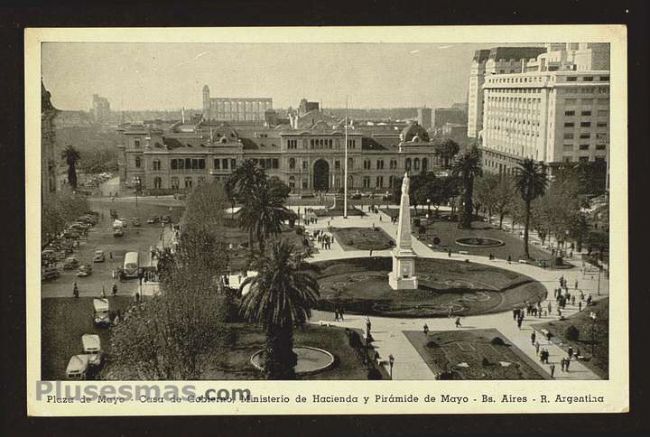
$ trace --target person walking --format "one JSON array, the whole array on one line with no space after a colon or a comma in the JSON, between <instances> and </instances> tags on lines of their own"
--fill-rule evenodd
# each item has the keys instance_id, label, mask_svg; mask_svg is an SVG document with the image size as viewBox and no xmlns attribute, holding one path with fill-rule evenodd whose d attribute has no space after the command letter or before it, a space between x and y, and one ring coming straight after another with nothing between
<instances>
[{"instance_id":1,"label":"person walking","mask_svg":"<svg viewBox=\"0 0 650 437\"><path fill-rule=\"evenodd\" d=\"M534 346L536 339L536 334L534 330L531 334L531 344L533 344Z\"/></svg>"},{"instance_id":2,"label":"person walking","mask_svg":"<svg viewBox=\"0 0 650 437\"><path fill-rule=\"evenodd\" d=\"M109 258L112 262L113 259L113 256L112 251L109 251Z\"/></svg>"},{"instance_id":3,"label":"person walking","mask_svg":"<svg viewBox=\"0 0 650 437\"><path fill-rule=\"evenodd\" d=\"M569 347L567 353L569 361L573 355L573 348L571 347Z\"/></svg>"},{"instance_id":4,"label":"person walking","mask_svg":"<svg viewBox=\"0 0 650 437\"><path fill-rule=\"evenodd\" d=\"M550 372L551 378L554 378L555 366L555 364L551 364L550 367Z\"/></svg>"},{"instance_id":5,"label":"person walking","mask_svg":"<svg viewBox=\"0 0 650 437\"><path fill-rule=\"evenodd\" d=\"M372 257L373 251L372 247L369 251L369 256Z\"/></svg>"},{"instance_id":6,"label":"person walking","mask_svg":"<svg viewBox=\"0 0 650 437\"><path fill-rule=\"evenodd\" d=\"M510 254L509 256L508 254L507 260L508 264L511 264L512 259Z\"/></svg>"},{"instance_id":7,"label":"person walking","mask_svg":"<svg viewBox=\"0 0 650 437\"><path fill-rule=\"evenodd\" d=\"M539 341L536 341L535 344L536 355L539 355L540 345Z\"/></svg>"},{"instance_id":8,"label":"person walking","mask_svg":"<svg viewBox=\"0 0 650 437\"><path fill-rule=\"evenodd\" d=\"M560 361L561 367L561 371L564 372L565 370L565 358L562 358Z\"/></svg>"},{"instance_id":9,"label":"person walking","mask_svg":"<svg viewBox=\"0 0 650 437\"><path fill-rule=\"evenodd\" d=\"M75 298L79 298L79 291L78 286L76 280L73 283L73 295Z\"/></svg>"},{"instance_id":10,"label":"person walking","mask_svg":"<svg viewBox=\"0 0 650 437\"><path fill-rule=\"evenodd\" d=\"M565 365L566 372L569 372L570 361L571 360L567 359L566 358Z\"/></svg>"},{"instance_id":11,"label":"person walking","mask_svg":"<svg viewBox=\"0 0 650 437\"><path fill-rule=\"evenodd\" d=\"M451 257L451 249L448 249L448 257Z\"/></svg>"},{"instance_id":12,"label":"person walking","mask_svg":"<svg viewBox=\"0 0 650 437\"><path fill-rule=\"evenodd\" d=\"M462 327L461 326L461 321L460 317L457 317L455 321L455 324L456 328Z\"/></svg>"},{"instance_id":13,"label":"person walking","mask_svg":"<svg viewBox=\"0 0 650 437\"><path fill-rule=\"evenodd\" d=\"M425 336L428 336L429 330L429 328L427 324L425 323L423 327L423 331Z\"/></svg>"},{"instance_id":14,"label":"person walking","mask_svg":"<svg viewBox=\"0 0 650 437\"><path fill-rule=\"evenodd\" d=\"M341 305L339 307L339 313L340 321L344 321L344 307L345 306Z\"/></svg>"},{"instance_id":15,"label":"person walking","mask_svg":"<svg viewBox=\"0 0 650 437\"><path fill-rule=\"evenodd\" d=\"M339 321L339 313L338 306L334 306L334 321Z\"/></svg>"}]
</instances>

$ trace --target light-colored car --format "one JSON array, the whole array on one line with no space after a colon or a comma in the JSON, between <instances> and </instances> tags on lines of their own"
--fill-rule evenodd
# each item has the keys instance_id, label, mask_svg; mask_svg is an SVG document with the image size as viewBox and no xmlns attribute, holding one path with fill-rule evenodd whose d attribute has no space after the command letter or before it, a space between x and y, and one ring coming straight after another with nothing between
<instances>
[{"instance_id":1,"label":"light-colored car","mask_svg":"<svg viewBox=\"0 0 650 437\"><path fill-rule=\"evenodd\" d=\"M85 265L80 265L76 276L79 277L86 277L91 275L92 273L92 268L90 265L84 264Z\"/></svg>"},{"instance_id":2,"label":"light-colored car","mask_svg":"<svg viewBox=\"0 0 650 437\"><path fill-rule=\"evenodd\" d=\"M105 262L105 254L103 250L95 250L93 257L93 261L94 263Z\"/></svg>"},{"instance_id":3,"label":"light-colored car","mask_svg":"<svg viewBox=\"0 0 650 437\"><path fill-rule=\"evenodd\" d=\"M60 273L56 268L52 267L48 267L43 270L42 276L42 280L46 280L55 279L59 277Z\"/></svg>"},{"instance_id":4,"label":"light-colored car","mask_svg":"<svg viewBox=\"0 0 650 437\"><path fill-rule=\"evenodd\" d=\"M95 326L100 327L109 327L111 323L110 316L110 307L108 299L104 298L94 298L93 301L93 309L94 307L93 320Z\"/></svg>"},{"instance_id":5,"label":"light-colored car","mask_svg":"<svg viewBox=\"0 0 650 437\"><path fill-rule=\"evenodd\" d=\"M89 365L91 366L100 367L103 362L103 352L101 348L101 341L99 335L93 334L83 334L82 337L82 345L84 354L89 355Z\"/></svg>"},{"instance_id":6,"label":"light-colored car","mask_svg":"<svg viewBox=\"0 0 650 437\"><path fill-rule=\"evenodd\" d=\"M83 380L87 379L88 368L90 361L90 355L86 354L78 354L80 355L75 355L70 359L66 369L66 375L68 379L75 380Z\"/></svg>"}]
</instances>

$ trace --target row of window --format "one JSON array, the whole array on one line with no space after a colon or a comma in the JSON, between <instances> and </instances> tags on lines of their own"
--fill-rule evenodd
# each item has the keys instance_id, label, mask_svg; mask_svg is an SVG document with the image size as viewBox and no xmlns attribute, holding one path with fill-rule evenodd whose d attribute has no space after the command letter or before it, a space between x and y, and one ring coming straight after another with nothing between
<instances>
[{"instance_id":1,"label":"row of window","mask_svg":"<svg viewBox=\"0 0 650 437\"><path fill-rule=\"evenodd\" d=\"M581 127L590 127L592 126L592 122L580 122L579 125ZM565 122L563 127L574 127L577 125L573 122ZM597 122L596 125L598 127L607 127L607 122Z\"/></svg>"},{"instance_id":2,"label":"row of window","mask_svg":"<svg viewBox=\"0 0 650 437\"><path fill-rule=\"evenodd\" d=\"M570 151L574 149L574 145L572 144L563 144L563 150L566 151ZM607 147L606 144L596 144L595 149L596 150L606 150ZM579 146L579 150L590 150L590 144L580 144Z\"/></svg>"},{"instance_id":3,"label":"row of window","mask_svg":"<svg viewBox=\"0 0 650 437\"><path fill-rule=\"evenodd\" d=\"M302 148L307 149L332 149L335 145L337 149L341 147L341 140L337 139L336 141L331 138L313 138L308 140L306 139L302 139ZM299 139L287 139L286 143L288 149L297 149L299 144ZM357 139L348 139L348 148L355 149L357 144Z\"/></svg>"},{"instance_id":4,"label":"row of window","mask_svg":"<svg viewBox=\"0 0 650 437\"><path fill-rule=\"evenodd\" d=\"M564 101L566 105L571 106L576 105L578 100L577 98L565 98ZM592 105L594 102L594 98L582 98L584 99L580 99L582 105ZM595 99L597 104L600 105L609 105L609 99L605 98L597 98L599 99Z\"/></svg>"}]
</instances>

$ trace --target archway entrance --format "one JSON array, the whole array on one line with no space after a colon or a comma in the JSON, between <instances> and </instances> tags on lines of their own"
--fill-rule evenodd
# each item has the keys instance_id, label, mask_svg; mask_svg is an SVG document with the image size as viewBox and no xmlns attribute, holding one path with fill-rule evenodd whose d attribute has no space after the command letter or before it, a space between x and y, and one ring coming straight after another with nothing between
<instances>
[{"instance_id":1,"label":"archway entrance","mask_svg":"<svg viewBox=\"0 0 650 437\"><path fill-rule=\"evenodd\" d=\"M313 183L313 187L315 191L325 191L329 190L330 186L329 179L329 166L328 162L322 159L320 159L315 162L314 167Z\"/></svg>"}]
</instances>

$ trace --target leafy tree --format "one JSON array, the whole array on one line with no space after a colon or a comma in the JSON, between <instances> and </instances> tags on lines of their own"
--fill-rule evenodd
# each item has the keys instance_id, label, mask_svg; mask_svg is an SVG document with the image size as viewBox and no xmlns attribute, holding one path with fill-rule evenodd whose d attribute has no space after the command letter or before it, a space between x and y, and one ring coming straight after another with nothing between
<instances>
[{"instance_id":1,"label":"leafy tree","mask_svg":"<svg viewBox=\"0 0 650 437\"><path fill-rule=\"evenodd\" d=\"M68 182L73 189L77 189L77 181L76 166L77 162L81 159L81 154L71 145L67 145L61 154L61 158L65 160L68 167Z\"/></svg>"},{"instance_id":2,"label":"leafy tree","mask_svg":"<svg viewBox=\"0 0 650 437\"><path fill-rule=\"evenodd\" d=\"M250 284L250 291L242 298L241 313L246 319L259 324L265 329L266 337L263 366L266 379L278 380L295 379L295 368L298 359L293 351L293 329L296 324L303 324L311 315L311 309L316 303L319 297L319 288L317 280L306 270L303 256L290 244L285 241L273 243L269 257L259 257L257 264L258 276L247 278L242 285Z\"/></svg>"},{"instance_id":3,"label":"leafy tree","mask_svg":"<svg viewBox=\"0 0 650 437\"><path fill-rule=\"evenodd\" d=\"M481 158L479 149L475 146L467 152L458 157L455 161L452 168L452 175L461 179L463 186L463 213L459 226L463 228L471 228L473 208L473 199L474 179L479 176L482 176Z\"/></svg>"},{"instance_id":4,"label":"leafy tree","mask_svg":"<svg viewBox=\"0 0 650 437\"><path fill-rule=\"evenodd\" d=\"M459 153L460 147L456 142L451 139L445 139L436 141L435 148L435 155L440 157L443 161L443 168L449 168L450 164L455 156Z\"/></svg>"},{"instance_id":5,"label":"leafy tree","mask_svg":"<svg viewBox=\"0 0 650 437\"><path fill-rule=\"evenodd\" d=\"M191 193L187 199L185 211L182 220L184 228L190 227L205 232L213 232L224 223L224 210L228 204L228 200L222 184L218 182L212 182L197 186Z\"/></svg>"},{"instance_id":6,"label":"leafy tree","mask_svg":"<svg viewBox=\"0 0 650 437\"><path fill-rule=\"evenodd\" d=\"M106 172L114 172L118 171L117 153L114 147L104 148L85 151L83 157L79 162L79 167L85 174L96 174Z\"/></svg>"},{"instance_id":7,"label":"leafy tree","mask_svg":"<svg viewBox=\"0 0 650 437\"><path fill-rule=\"evenodd\" d=\"M495 205L497 188L502 180L498 174L485 174L475 182L475 202L481 205L488 213L488 219L491 219Z\"/></svg>"},{"instance_id":8,"label":"leafy tree","mask_svg":"<svg viewBox=\"0 0 650 437\"><path fill-rule=\"evenodd\" d=\"M531 205L532 201L543 195L547 188L548 182L548 178L545 164L530 159L526 159L516 168L515 179L515 185L524 203L524 253L526 258L530 258L529 251L529 233L530 225Z\"/></svg>"},{"instance_id":9,"label":"leafy tree","mask_svg":"<svg viewBox=\"0 0 650 437\"><path fill-rule=\"evenodd\" d=\"M222 355L219 351L227 347L230 331L227 323L232 304L224 290L219 279L225 272L227 261L223 256L225 249L212 234L191 230L183 233L176 253L166 252L161 259L161 295L150 298L130 310L111 333L111 356L118 369L127 369L135 374L128 377L171 380L176 379L199 379L207 367L215 364L208 358Z\"/></svg>"},{"instance_id":10,"label":"leafy tree","mask_svg":"<svg viewBox=\"0 0 650 437\"><path fill-rule=\"evenodd\" d=\"M499 219L499 229L502 229L504 217L516 207L516 192L512 178L511 178L503 174L494 191L494 197L493 208Z\"/></svg>"}]
</instances>

